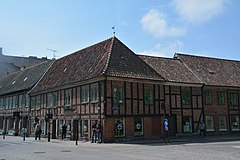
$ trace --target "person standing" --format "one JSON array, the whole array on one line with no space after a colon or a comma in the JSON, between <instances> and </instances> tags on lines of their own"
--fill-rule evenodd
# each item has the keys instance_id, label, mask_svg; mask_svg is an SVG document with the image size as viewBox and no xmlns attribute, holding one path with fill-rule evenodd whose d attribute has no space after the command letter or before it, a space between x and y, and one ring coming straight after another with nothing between
<instances>
[{"instance_id":1,"label":"person standing","mask_svg":"<svg viewBox=\"0 0 240 160\"><path fill-rule=\"evenodd\" d=\"M102 127L100 122L98 122L96 126L97 134L98 139L98 143L101 143L102 141Z\"/></svg>"},{"instance_id":2,"label":"person standing","mask_svg":"<svg viewBox=\"0 0 240 160\"><path fill-rule=\"evenodd\" d=\"M91 135L92 140L91 143L96 143L96 135L97 137L96 132L96 124L97 126L96 121L94 121L92 125L92 137Z\"/></svg>"},{"instance_id":3,"label":"person standing","mask_svg":"<svg viewBox=\"0 0 240 160\"><path fill-rule=\"evenodd\" d=\"M40 141L41 139L41 132L42 134L41 126L38 122L35 127L35 140L37 140L37 137Z\"/></svg>"},{"instance_id":4,"label":"person standing","mask_svg":"<svg viewBox=\"0 0 240 160\"><path fill-rule=\"evenodd\" d=\"M65 123L62 125L62 139L63 141L66 137L67 127Z\"/></svg>"},{"instance_id":5,"label":"person standing","mask_svg":"<svg viewBox=\"0 0 240 160\"><path fill-rule=\"evenodd\" d=\"M199 134L200 138L203 134L203 137L206 137L206 126L204 122L202 121L201 120L200 127L200 136Z\"/></svg>"}]
</instances>

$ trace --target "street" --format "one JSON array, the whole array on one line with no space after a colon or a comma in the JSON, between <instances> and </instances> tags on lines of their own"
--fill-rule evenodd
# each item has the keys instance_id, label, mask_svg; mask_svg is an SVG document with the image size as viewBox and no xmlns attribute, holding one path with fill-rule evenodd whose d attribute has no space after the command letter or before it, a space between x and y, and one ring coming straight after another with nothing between
<instances>
[{"instance_id":1,"label":"street","mask_svg":"<svg viewBox=\"0 0 240 160\"><path fill-rule=\"evenodd\" d=\"M139 144L121 143L107 143L99 144L87 142L81 142L79 141L77 146L75 141L71 141L51 140L51 142L47 142L47 139L43 138L39 141L31 137L27 137L25 141L20 137L8 136L4 139L0 135L0 160L69 160L67 159L75 160L79 160L83 159L88 160L104 160L102 159L111 160L162 160L160 159L169 160L186 160L190 159L203 160L226 160L230 159L232 160L236 160L240 159L240 140L232 141L202 142L190 142L192 143L182 141L170 142L170 144L164 144L160 141L148 142Z\"/></svg>"}]
</instances>

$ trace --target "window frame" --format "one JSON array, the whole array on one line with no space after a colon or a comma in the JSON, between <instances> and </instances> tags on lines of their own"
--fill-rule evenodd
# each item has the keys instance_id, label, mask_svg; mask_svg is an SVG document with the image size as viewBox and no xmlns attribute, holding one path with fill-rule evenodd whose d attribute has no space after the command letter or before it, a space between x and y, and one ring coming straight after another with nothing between
<instances>
[{"instance_id":1,"label":"window frame","mask_svg":"<svg viewBox=\"0 0 240 160\"><path fill-rule=\"evenodd\" d=\"M190 105L191 103L191 96L190 89L183 89L181 92L182 100L182 104L185 105Z\"/></svg>"},{"instance_id":2,"label":"window frame","mask_svg":"<svg viewBox=\"0 0 240 160\"><path fill-rule=\"evenodd\" d=\"M123 86L118 84L114 84L113 89L113 103L116 104L122 104L124 101L124 90Z\"/></svg>"},{"instance_id":3,"label":"window frame","mask_svg":"<svg viewBox=\"0 0 240 160\"><path fill-rule=\"evenodd\" d=\"M80 91L81 93L80 94L81 104L84 104L89 102L89 85L84 85L82 86L81 87Z\"/></svg>"},{"instance_id":4,"label":"window frame","mask_svg":"<svg viewBox=\"0 0 240 160\"><path fill-rule=\"evenodd\" d=\"M212 105L212 92L210 91L204 91L204 104L207 105Z\"/></svg>"},{"instance_id":5,"label":"window frame","mask_svg":"<svg viewBox=\"0 0 240 160\"><path fill-rule=\"evenodd\" d=\"M218 91L217 94L217 104L220 105L225 105L225 92L223 91Z\"/></svg>"},{"instance_id":6,"label":"window frame","mask_svg":"<svg viewBox=\"0 0 240 160\"><path fill-rule=\"evenodd\" d=\"M144 104L147 105L152 105L154 101L153 93L153 89L149 87L145 87L147 88L144 88Z\"/></svg>"},{"instance_id":7,"label":"window frame","mask_svg":"<svg viewBox=\"0 0 240 160\"><path fill-rule=\"evenodd\" d=\"M64 106L71 106L72 104L72 89L68 89L64 90Z\"/></svg>"},{"instance_id":8,"label":"window frame","mask_svg":"<svg viewBox=\"0 0 240 160\"><path fill-rule=\"evenodd\" d=\"M98 83L94 83L90 85L90 101L91 103L95 103L98 102L98 95L99 97L98 93L99 89L98 87Z\"/></svg>"}]
</instances>

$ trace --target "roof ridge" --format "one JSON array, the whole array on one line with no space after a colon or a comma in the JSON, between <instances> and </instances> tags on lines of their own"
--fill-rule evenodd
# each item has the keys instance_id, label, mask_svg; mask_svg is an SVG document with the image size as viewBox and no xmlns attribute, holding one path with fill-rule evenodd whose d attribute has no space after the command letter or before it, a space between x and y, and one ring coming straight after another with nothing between
<instances>
[{"instance_id":1,"label":"roof ridge","mask_svg":"<svg viewBox=\"0 0 240 160\"><path fill-rule=\"evenodd\" d=\"M187 56L201 58L213 59L216 60L227 61L240 62L240 60L227 59L214 57L209 57L206 55L207 56L201 55L195 55L191 54L179 53L175 53L174 58L176 56L177 58L178 55L182 56L180 55L185 56Z\"/></svg>"},{"instance_id":2,"label":"roof ridge","mask_svg":"<svg viewBox=\"0 0 240 160\"><path fill-rule=\"evenodd\" d=\"M102 73L103 73L104 76L108 68L111 56L111 55L113 48L114 41L116 37L114 35L111 40L111 44L110 49L108 53L108 58L105 66Z\"/></svg>"}]
</instances>

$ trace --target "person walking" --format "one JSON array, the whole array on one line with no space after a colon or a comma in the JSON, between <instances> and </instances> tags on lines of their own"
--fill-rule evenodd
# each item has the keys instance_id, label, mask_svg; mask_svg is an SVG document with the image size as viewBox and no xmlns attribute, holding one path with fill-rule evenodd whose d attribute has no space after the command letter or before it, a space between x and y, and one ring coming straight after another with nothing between
<instances>
[{"instance_id":1,"label":"person walking","mask_svg":"<svg viewBox=\"0 0 240 160\"><path fill-rule=\"evenodd\" d=\"M96 126L97 134L98 139L98 143L102 143L102 127L100 122L98 122Z\"/></svg>"},{"instance_id":2,"label":"person walking","mask_svg":"<svg viewBox=\"0 0 240 160\"><path fill-rule=\"evenodd\" d=\"M200 127L200 135L198 136L202 137L203 134L203 137L206 137L206 126L204 122L202 121L201 120Z\"/></svg>"},{"instance_id":3,"label":"person walking","mask_svg":"<svg viewBox=\"0 0 240 160\"><path fill-rule=\"evenodd\" d=\"M66 137L67 127L65 123L62 125L62 139L63 141Z\"/></svg>"},{"instance_id":4,"label":"person walking","mask_svg":"<svg viewBox=\"0 0 240 160\"><path fill-rule=\"evenodd\" d=\"M97 137L96 132L97 134L96 129L96 124L97 126L96 121L94 121L92 125L92 137L91 135L92 140L91 143L96 143L96 137L97 139L96 135Z\"/></svg>"},{"instance_id":5,"label":"person walking","mask_svg":"<svg viewBox=\"0 0 240 160\"><path fill-rule=\"evenodd\" d=\"M38 122L35 127L35 140L37 140L37 137L40 141L41 139L41 132L42 134L41 126Z\"/></svg>"}]
</instances>

